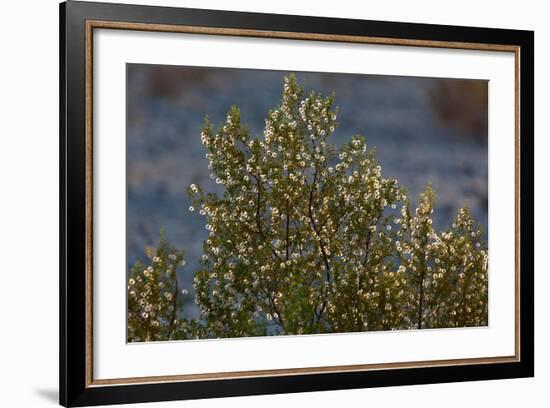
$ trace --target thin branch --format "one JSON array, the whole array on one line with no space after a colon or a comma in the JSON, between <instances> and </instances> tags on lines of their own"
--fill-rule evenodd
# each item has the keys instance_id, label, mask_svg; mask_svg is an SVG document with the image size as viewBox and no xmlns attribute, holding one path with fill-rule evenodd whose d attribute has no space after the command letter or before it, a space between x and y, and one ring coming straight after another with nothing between
<instances>
[{"instance_id":1,"label":"thin branch","mask_svg":"<svg viewBox=\"0 0 550 408\"><path fill-rule=\"evenodd\" d=\"M262 228L261 221L260 209L261 205L261 194L260 179L255 175L252 176L256 179L257 184L256 207L256 221L257 231L265 243L268 243L265 235ZM279 256L273 248L269 245L271 251L274 256L279 260Z\"/></svg>"},{"instance_id":2,"label":"thin branch","mask_svg":"<svg viewBox=\"0 0 550 408\"><path fill-rule=\"evenodd\" d=\"M168 334L167 336L169 340L170 338L173 330L174 322L176 318L177 306L178 284L176 271L175 267L173 272L174 278L174 290L173 297L172 312L171 317Z\"/></svg>"},{"instance_id":3,"label":"thin branch","mask_svg":"<svg viewBox=\"0 0 550 408\"><path fill-rule=\"evenodd\" d=\"M281 311L276 304L276 303L273 297L272 291L269 290L265 288L262 288L262 290L266 296L270 304L271 309L271 313L273 316L277 324L280 325L283 330L283 332L286 332L285 323Z\"/></svg>"},{"instance_id":4,"label":"thin branch","mask_svg":"<svg viewBox=\"0 0 550 408\"><path fill-rule=\"evenodd\" d=\"M286 200L286 210L287 208L286 215L286 259L288 262L289 258L290 240L289 241L290 221L290 209L289 202L290 201Z\"/></svg>"},{"instance_id":5,"label":"thin branch","mask_svg":"<svg viewBox=\"0 0 550 408\"><path fill-rule=\"evenodd\" d=\"M311 223L312 228L314 231L318 239L323 259L326 268L327 274L327 281L331 281L331 270L323 239L322 238L320 232L317 227L313 214L313 196L316 185L316 182L318 174L317 168L314 175L314 178L311 189L310 189L308 205L308 216Z\"/></svg>"},{"instance_id":6,"label":"thin branch","mask_svg":"<svg viewBox=\"0 0 550 408\"><path fill-rule=\"evenodd\" d=\"M370 246L371 242L372 234L372 229L371 231L372 226L376 226L379 222L383 213L384 209L383 207L379 212L374 223L368 227L368 230L365 243L365 254L363 264L364 268L367 265Z\"/></svg>"}]
</instances>

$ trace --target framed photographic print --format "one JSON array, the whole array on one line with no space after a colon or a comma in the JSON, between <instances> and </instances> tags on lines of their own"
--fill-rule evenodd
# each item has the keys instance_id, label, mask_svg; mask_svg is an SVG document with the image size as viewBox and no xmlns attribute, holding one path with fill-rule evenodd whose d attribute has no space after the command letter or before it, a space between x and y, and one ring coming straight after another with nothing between
<instances>
[{"instance_id":1,"label":"framed photographic print","mask_svg":"<svg viewBox=\"0 0 550 408\"><path fill-rule=\"evenodd\" d=\"M60 274L60 404L77 406L523 377L534 376L533 263L533 151L534 33L523 31L67 1L60 6L61 269Z\"/></svg>"}]
</instances>

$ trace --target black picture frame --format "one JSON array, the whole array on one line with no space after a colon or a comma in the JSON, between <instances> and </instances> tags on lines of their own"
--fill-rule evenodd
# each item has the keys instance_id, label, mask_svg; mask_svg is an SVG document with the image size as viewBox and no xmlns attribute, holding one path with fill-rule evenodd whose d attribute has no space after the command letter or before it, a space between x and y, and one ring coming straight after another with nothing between
<instances>
[{"instance_id":1,"label":"black picture frame","mask_svg":"<svg viewBox=\"0 0 550 408\"><path fill-rule=\"evenodd\" d=\"M534 33L529 31L373 21L160 7L68 1L60 5L60 265L60 404L67 406L114 404L313 391L527 377L534 375ZM101 21L206 27L277 32L349 36L435 42L454 42L518 47L519 76L518 127L522 142L516 153L519 181L516 194L521 200L516 244L522 249L516 262L519 272L518 278L519 340L518 350L520 358L516 361L487 364L462 364L376 370L337 372L188 381L172 381L136 384L118 384L95 386L91 383L87 369L89 355L87 310L90 301L86 278L87 246L87 212L86 143L86 22Z\"/></svg>"}]
</instances>

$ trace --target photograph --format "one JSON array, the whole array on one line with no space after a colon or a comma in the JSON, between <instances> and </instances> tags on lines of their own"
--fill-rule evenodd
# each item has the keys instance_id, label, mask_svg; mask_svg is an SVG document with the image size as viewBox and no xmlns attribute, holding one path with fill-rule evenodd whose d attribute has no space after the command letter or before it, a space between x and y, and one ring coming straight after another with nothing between
<instances>
[{"instance_id":1,"label":"photograph","mask_svg":"<svg viewBox=\"0 0 550 408\"><path fill-rule=\"evenodd\" d=\"M258 9L236 10L69 1L59 5L59 350L59 402L66 407L308 393L380 388L379 403L389 400L382 387L392 388L392 401L431 403L425 397L399 397L401 386L445 384L440 401L448 401L450 383L527 378L535 376L534 191L534 30L497 20L446 20L440 15L424 22L378 17L366 10L346 16L282 9L273 14ZM495 398L516 403L531 392L486 392L500 381L490 381L479 387L480 393L457 392L471 399L454 401L462 406Z\"/></svg>"},{"instance_id":2,"label":"photograph","mask_svg":"<svg viewBox=\"0 0 550 408\"><path fill-rule=\"evenodd\" d=\"M398 76L126 63L126 175L127 343L294 335L312 335L365 332L481 328L489 327L488 273L499 273L489 269L488 214L488 80L474 79Z\"/></svg>"}]
</instances>

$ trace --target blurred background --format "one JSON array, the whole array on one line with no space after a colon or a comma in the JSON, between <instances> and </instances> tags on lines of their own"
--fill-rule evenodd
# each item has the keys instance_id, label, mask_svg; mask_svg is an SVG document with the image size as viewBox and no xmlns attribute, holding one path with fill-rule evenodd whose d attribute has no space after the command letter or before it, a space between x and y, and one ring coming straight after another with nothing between
<instances>
[{"instance_id":1,"label":"blurred background","mask_svg":"<svg viewBox=\"0 0 550 408\"><path fill-rule=\"evenodd\" d=\"M229 107L235 103L241 110L241 121L250 128L252 136L261 134L267 112L280 102L283 76L290 72L278 71L127 64L127 243L128 269L138 260L146 261L143 247L156 245L161 227L165 229L168 241L186 253L187 264L177 272L180 286L189 290L185 312L188 317L196 317L198 312L193 303L192 279L202 252L202 241L207 238L203 218L196 212L188 212L189 202L185 190L192 183L200 184L206 191L221 191L209 177L205 150L200 141L200 130L206 114L215 125L224 121ZM335 91L339 126L331 139L337 147L355 134L364 134L370 147L375 147L384 177L394 177L407 188L413 203L429 181L436 191L435 227L442 230L450 225L459 207L467 205L486 233L488 226L488 82L479 80L447 79L325 73L295 72L299 82L308 90L320 91L327 96Z\"/></svg>"}]
</instances>

